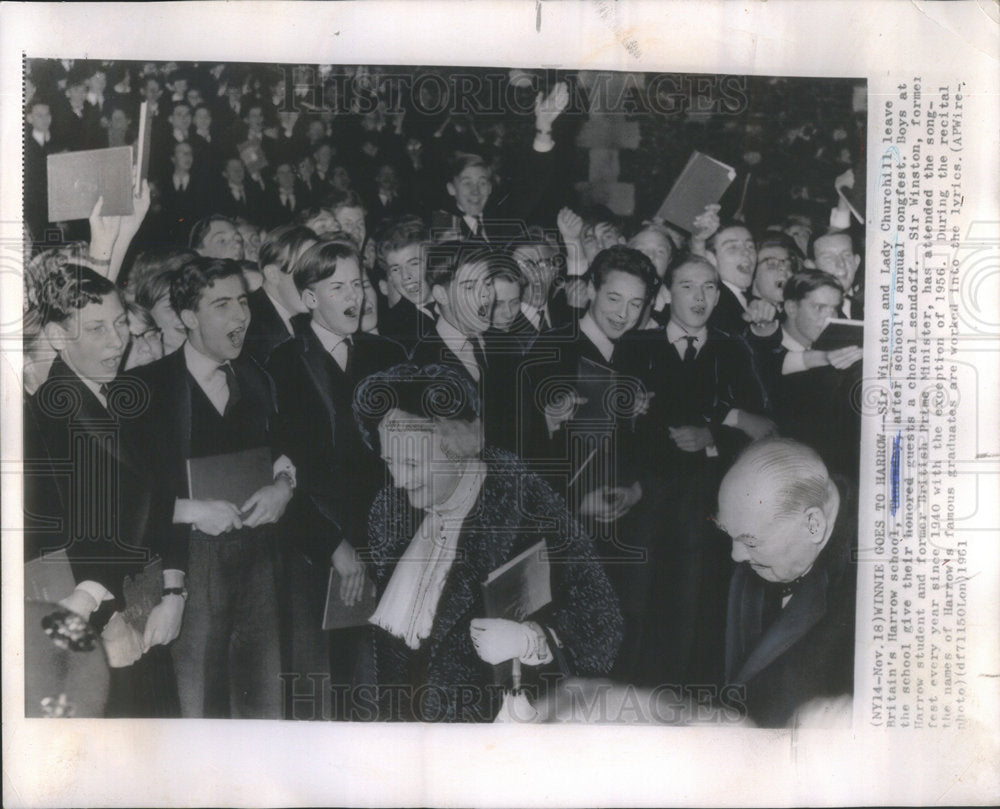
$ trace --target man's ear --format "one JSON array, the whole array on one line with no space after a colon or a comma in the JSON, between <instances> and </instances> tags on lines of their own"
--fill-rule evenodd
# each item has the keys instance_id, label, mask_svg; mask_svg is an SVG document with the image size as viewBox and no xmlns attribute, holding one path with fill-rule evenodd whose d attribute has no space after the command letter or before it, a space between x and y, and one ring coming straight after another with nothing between
<instances>
[{"instance_id":1,"label":"man's ear","mask_svg":"<svg viewBox=\"0 0 1000 809\"><path fill-rule=\"evenodd\" d=\"M452 197L456 197L456 190L454 185L451 181L446 184L446 188L448 192Z\"/></svg>"},{"instance_id":2,"label":"man's ear","mask_svg":"<svg viewBox=\"0 0 1000 809\"><path fill-rule=\"evenodd\" d=\"M805 515L806 524L808 527L808 540L814 544L818 544L822 545L828 537L827 527L828 523L827 517L821 507L813 506L806 510Z\"/></svg>"},{"instance_id":3,"label":"man's ear","mask_svg":"<svg viewBox=\"0 0 1000 809\"><path fill-rule=\"evenodd\" d=\"M855 253L854 255L853 253L854 267L855 272L859 268L861 261L861 256Z\"/></svg>"},{"instance_id":4,"label":"man's ear","mask_svg":"<svg viewBox=\"0 0 1000 809\"><path fill-rule=\"evenodd\" d=\"M301 291L300 295L304 305L311 311L317 308L318 302L315 292L312 288L307 288Z\"/></svg>"},{"instance_id":5,"label":"man's ear","mask_svg":"<svg viewBox=\"0 0 1000 809\"><path fill-rule=\"evenodd\" d=\"M279 284L280 280L281 271L277 264L267 264L262 268L261 272L266 282L272 286L276 286Z\"/></svg>"},{"instance_id":6,"label":"man's ear","mask_svg":"<svg viewBox=\"0 0 1000 809\"><path fill-rule=\"evenodd\" d=\"M382 295L386 297L389 295L389 290L387 282L384 280L378 280L378 288Z\"/></svg>"},{"instance_id":7,"label":"man's ear","mask_svg":"<svg viewBox=\"0 0 1000 809\"><path fill-rule=\"evenodd\" d=\"M60 325L56 323L49 323L42 329L48 341L56 351L63 351L69 340L69 336L64 328Z\"/></svg>"},{"instance_id":8,"label":"man's ear","mask_svg":"<svg viewBox=\"0 0 1000 809\"><path fill-rule=\"evenodd\" d=\"M718 262L714 251L706 249L703 255L712 265L718 268Z\"/></svg>"},{"instance_id":9,"label":"man's ear","mask_svg":"<svg viewBox=\"0 0 1000 809\"><path fill-rule=\"evenodd\" d=\"M594 285L592 280L587 282L587 291L588 301L591 303L596 299L597 293L596 287Z\"/></svg>"},{"instance_id":10,"label":"man's ear","mask_svg":"<svg viewBox=\"0 0 1000 809\"><path fill-rule=\"evenodd\" d=\"M198 326L198 322L197 317L193 311L189 309L180 310L179 316L181 321L188 330L196 330Z\"/></svg>"}]
</instances>

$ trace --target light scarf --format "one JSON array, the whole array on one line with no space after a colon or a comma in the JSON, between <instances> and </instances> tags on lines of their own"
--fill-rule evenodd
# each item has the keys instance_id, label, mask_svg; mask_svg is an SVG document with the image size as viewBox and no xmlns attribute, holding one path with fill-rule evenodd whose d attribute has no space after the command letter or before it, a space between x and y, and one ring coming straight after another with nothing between
<instances>
[{"instance_id":1,"label":"light scarf","mask_svg":"<svg viewBox=\"0 0 1000 809\"><path fill-rule=\"evenodd\" d=\"M369 621L404 641L409 648L418 649L422 641L430 635L439 600L454 558L463 521L475 504L486 473L486 465L479 460L466 463L455 491L444 503L430 509L397 565L382 597Z\"/></svg>"}]
</instances>

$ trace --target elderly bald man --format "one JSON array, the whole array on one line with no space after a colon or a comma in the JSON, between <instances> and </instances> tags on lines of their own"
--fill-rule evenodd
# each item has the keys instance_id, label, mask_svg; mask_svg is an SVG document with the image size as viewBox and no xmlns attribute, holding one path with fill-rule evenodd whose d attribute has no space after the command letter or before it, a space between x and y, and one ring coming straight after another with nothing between
<instances>
[{"instance_id":1,"label":"elderly bald man","mask_svg":"<svg viewBox=\"0 0 1000 809\"><path fill-rule=\"evenodd\" d=\"M732 558L739 564L731 581L727 619L726 682L745 687L747 716L760 727L789 726L797 708L816 698L833 698L853 693L857 523L856 510L845 489L832 478L817 452L805 445L788 439L776 438L755 442L742 454L721 482L717 523L733 540Z\"/></svg>"}]
</instances>

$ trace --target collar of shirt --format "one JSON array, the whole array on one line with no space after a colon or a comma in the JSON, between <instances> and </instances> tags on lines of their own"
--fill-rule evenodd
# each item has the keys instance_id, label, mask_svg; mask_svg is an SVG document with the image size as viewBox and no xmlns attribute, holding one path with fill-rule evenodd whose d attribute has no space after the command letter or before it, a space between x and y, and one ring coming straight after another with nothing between
<instances>
[{"instance_id":1,"label":"collar of shirt","mask_svg":"<svg viewBox=\"0 0 1000 809\"><path fill-rule=\"evenodd\" d=\"M338 335L317 323L314 318L310 324L313 331L327 352L331 354L342 342L350 342L351 336L346 336Z\"/></svg>"},{"instance_id":2,"label":"collar of shirt","mask_svg":"<svg viewBox=\"0 0 1000 809\"><path fill-rule=\"evenodd\" d=\"M106 397L100 390L101 385L81 376L78 373L77 376L80 380L95 396L105 409L107 409L108 405Z\"/></svg>"},{"instance_id":3,"label":"collar of shirt","mask_svg":"<svg viewBox=\"0 0 1000 809\"><path fill-rule=\"evenodd\" d=\"M187 142L187 134L179 130L175 129L173 131L173 135L175 139L178 143Z\"/></svg>"},{"instance_id":4,"label":"collar of shirt","mask_svg":"<svg viewBox=\"0 0 1000 809\"><path fill-rule=\"evenodd\" d=\"M481 216L476 216L469 214L462 213L462 217L472 232L476 233L480 233Z\"/></svg>"},{"instance_id":5,"label":"collar of shirt","mask_svg":"<svg viewBox=\"0 0 1000 809\"><path fill-rule=\"evenodd\" d=\"M183 184L190 184L190 175L180 175L176 173L173 176L173 182L175 189L179 190Z\"/></svg>"},{"instance_id":6,"label":"collar of shirt","mask_svg":"<svg viewBox=\"0 0 1000 809\"><path fill-rule=\"evenodd\" d=\"M39 144L37 145L44 147L48 141L49 135L41 132L37 130L33 129L32 134L33 139Z\"/></svg>"},{"instance_id":7,"label":"collar of shirt","mask_svg":"<svg viewBox=\"0 0 1000 809\"><path fill-rule=\"evenodd\" d=\"M730 282L723 280L722 282L736 297L742 308L745 310L748 305L748 301L746 292L740 289Z\"/></svg>"},{"instance_id":8,"label":"collar of shirt","mask_svg":"<svg viewBox=\"0 0 1000 809\"><path fill-rule=\"evenodd\" d=\"M801 345L796 339L791 336L787 330L783 326L782 331L782 338L781 345L790 352L803 352L807 350L805 346Z\"/></svg>"},{"instance_id":9,"label":"collar of shirt","mask_svg":"<svg viewBox=\"0 0 1000 809\"><path fill-rule=\"evenodd\" d=\"M184 342L183 348L186 367L199 386L220 413L224 412L226 401L228 397L228 385L225 374L219 367L222 363L203 354L193 347L190 340Z\"/></svg>"},{"instance_id":10,"label":"collar of shirt","mask_svg":"<svg viewBox=\"0 0 1000 809\"><path fill-rule=\"evenodd\" d=\"M282 320L289 335L294 335L294 331L290 320L294 317L294 313L290 312L279 300L272 296L265 287L264 291L277 313Z\"/></svg>"},{"instance_id":11,"label":"collar of shirt","mask_svg":"<svg viewBox=\"0 0 1000 809\"><path fill-rule=\"evenodd\" d=\"M610 363L616 345L601 331L588 312L580 319L579 324L580 330L597 348L606 361Z\"/></svg>"},{"instance_id":12,"label":"collar of shirt","mask_svg":"<svg viewBox=\"0 0 1000 809\"><path fill-rule=\"evenodd\" d=\"M852 319L852 315L853 299L845 295L842 302L841 312L845 318Z\"/></svg>"},{"instance_id":13,"label":"collar of shirt","mask_svg":"<svg viewBox=\"0 0 1000 809\"><path fill-rule=\"evenodd\" d=\"M691 336L695 337L694 344L696 351L700 351L707 340L708 327L703 327L698 331L693 334L687 331L680 325L671 320L666 327L666 335L669 342L674 345L682 360L687 348L687 342L684 338Z\"/></svg>"},{"instance_id":14,"label":"collar of shirt","mask_svg":"<svg viewBox=\"0 0 1000 809\"><path fill-rule=\"evenodd\" d=\"M229 184L230 193L241 198L244 194L244 185L237 185Z\"/></svg>"},{"instance_id":15,"label":"collar of shirt","mask_svg":"<svg viewBox=\"0 0 1000 809\"><path fill-rule=\"evenodd\" d=\"M552 319L548 316L547 306L538 307L522 301L521 306L521 311L532 324L536 330L540 330L540 324L543 311L550 324Z\"/></svg>"},{"instance_id":16,"label":"collar of shirt","mask_svg":"<svg viewBox=\"0 0 1000 809\"><path fill-rule=\"evenodd\" d=\"M92 92L88 92L87 96L87 100L92 104L96 106L103 106L104 100L104 95L99 96Z\"/></svg>"},{"instance_id":17,"label":"collar of shirt","mask_svg":"<svg viewBox=\"0 0 1000 809\"><path fill-rule=\"evenodd\" d=\"M462 333L443 317L439 317L436 322L436 330L449 349L453 351L474 378L478 381L479 377L479 368L472 345L472 339L481 340L479 337L471 338ZM482 342L479 347L482 348Z\"/></svg>"}]
</instances>

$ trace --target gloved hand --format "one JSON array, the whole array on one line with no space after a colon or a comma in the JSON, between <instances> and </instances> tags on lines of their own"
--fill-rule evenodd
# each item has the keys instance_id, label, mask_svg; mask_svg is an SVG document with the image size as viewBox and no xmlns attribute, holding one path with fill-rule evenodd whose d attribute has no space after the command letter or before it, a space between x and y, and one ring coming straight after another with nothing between
<instances>
[{"instance_id":1,"label":"gloved hand","mask_svg":"<svg viewBox=\"0 0 1000 809\"><path fill-rule=\"evenodd\" d=\"M505 619L496 619L480 618L471 620L470 629L473 644L479 657L486 662L494 665L512 659L520 659L527 656L532 645L534 632L525 624Z\"/></svg>"},{"instance_id":2,"label":"gloved hand","mask_svg":"<svg viewBox=\"0 0 1000 809\"><path fill-rule=\"evenodd\" d=\"M120 668L130 666L140 658L144 652L143 646L144 640L137 630L127 623L120 612L115 612L108 621L102 633L102 638L109 665L113 668Z\"/></svg>"}]
</instances>

